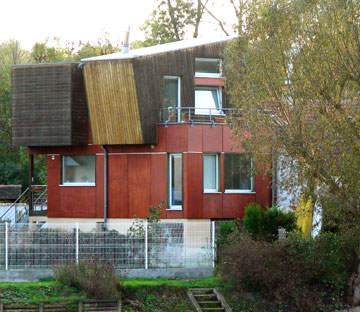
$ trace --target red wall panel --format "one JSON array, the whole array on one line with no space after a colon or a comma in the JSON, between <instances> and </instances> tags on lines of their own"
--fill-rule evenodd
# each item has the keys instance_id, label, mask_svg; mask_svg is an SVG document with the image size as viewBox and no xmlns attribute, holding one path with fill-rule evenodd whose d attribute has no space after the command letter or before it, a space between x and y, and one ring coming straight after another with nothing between
<instances>
[{"instance_id":1,"label":"red wall panel","mask_svg":"<svg viewBox=\"0 0 360 312\"><path fill-rule=\"evenodd\" d=\"M223 149L224 152L244 152L244 150L240 147L238 146L239 144L233 141L232 136L232 130L227 126L223 126Z\"/></svg>"},{"instance_id":2,"label":"red wall panel","mask_svg":"<svg viewBox=\"0 0 360 312\"><path fill-rule=\"evenodd\" d=\"M108 216L110 218L127 218L129 214L128 209L129 205L128 204L128 164L127 162L128 158L126 154L121 155L109 155L108 158Z\"/></svg>"},{"instance_id":3,"label":"red wall panel","mask_svg":"<svg viewBox=\"0 0 360 312\"><path fill-rule=\"evenodd\" d=\"M60 213L61 217L70 218L94 218L96 214L96 200L95 202L96 194L96 187L82 187L78 186L76 187L60 186Z\"/></svg>"},{"instance_id":4,"label":"red wall panel","mask_svg":"<svg viewBox=\"0 0 360 312\"><path fill-rule=\"evenodd\" d=\"M167 154L151 154L151 179L150 183L151 205L158 206L163 200L167 200ZM166 213L167 201L163 206L162 211L161 218L166 218Z\"/></svg>"},{"instance_id":5,"label":"red wall panel","mask_svg":"<svg viewBox=\"0 0 360 312\"><path fill-rule=\"evenodd\" d=\"M150 191L150 185L151 181L150 176L150 154L141 154L137 155L131 154L133 155L128 155L128 200L129 212L128 217L133 218L135 214L138 217L142 218L146 217L149 213L150 199L151 198Z\"/></svg>"},{"instance_id":6,"label":"red wall panel","mask_svg":"<svg viewBox=\"0 0 360 312\"><path fill-rule=\"evenodd\" d=\"M48 188L48 192L47 213L48 217L60 217L60 193L59 188L61 169L61 157L58 155L48 155L47 160L47 166L48 170L47 174Z\"/></svg>"},{"instance_id":7,"label":"red wall panel","mask_svg":"<svg viewBox=\"0 0 360 312\"><path fill-rule=\"evenodd\" d=\"M186 191L188 192L187 205L188 203L188 218L203 218L203 174L202 164L203 154L199 153L194 154L190 153L187 154L188 158L187 166L188 178L187 176L188 183Z\"/></svg>"},{"instance_id":8,"label":"red wall panel","mask_svg":"<svg viewBox=\"0 0 360 312\"><path fill-rule=\"evenodd\" d=\"M254 202L256 198L255 194L225 194L227 193L223 194L223 218L243 218L244 216L245 207L251 202Z\"/></svg>"},{"instance_id":9,"label":"red wall panel","mask_svg":"<svg viewBox=\"0 0 360 312\"><path fill-rule=\"evenodd\" d=\"M104 156L102 155L97 155L96 158L96 196L95 200L96 204L96 210L95 217L99 218L103 218L104 216ZM86 200L89 202L90 198Z\"/></svg>"},{"instance_id":10,"label":"red wall panel","mask_svg":"<svg viewBox=\"0 0 360 312\"><path fill-rule=\"evenodd\" d=\"M203 148L203 143L202 145L203 137L203 129L202 125L195 125L192 127L188 127L188 146L187 150L191 152L202 152Z\"/></svg>"},{"instance_id":11,"label":"red wall panel","mask_svg":"<svg viewBox=\"0 0 360 312\"><path fill-rule=\"evenodd\" d=\"M203 218L223 218L222 205L222 195L221 193L219 194L203 194Z\"/></svg>"},{"instance_id":12,"label":"red wall panel","mask_svg":"<svg viewBox=\"0 0 360 312\"><path fill-rule=\"evenodd\" d=\"M217 125L213 127L210 126L212 125L203 125L203 131L202 129L203 135L203 152L218 152L222 151L223 142L221 141L223 140L222 136L222 130L223 126Z\"/></svg>"},{"instance_id":13,"label":"red wall panel","mask_svg":"<svg viewBox=\"0 0 360 312\"><path fill-rule=\"evenodd\" d=\"M188 146L188 129L189 125L185 124L186 125L176 125L174 128L174 125L170 125L167 129L166 127L167 135L167 152L179 152L186 151Z\"/></svg>"},{"instance_id":14,"label":"red wall panel","mask_svg":"<svg viewBox=\"0 0 360 312\"><path fill-rule=\"evenodd\" d=\"M228 126L216 125L212 128L208 125L181 125L158 126L158 144L153 146L147 145L120 145L108 146L109 155L108 160L108 218L133 218L135 213L139 218L149 215L149 205L158 205L163 199L167 199L167 153L178 152L183 152L183 211L174 211L164 210L161 218L234 218L243 216L245 206L250 202L255 201L262 205L271 204L271 190L269 186L270 178L256 177L256 194L225 194L223 185L224 177L224 153L221 154L221 194L203 194L203 152L241 152L241 149L232 150L231 131ZM54 155L54 161L48 156L48 217L92 217L103 218L104 201L104 194L103 151L100 146L90 145L86 147L36 148L30 148L28 153L35 154L41 153L68 154L96 154L96 187L59 187L61 170L60 155Z\"/></svg>"}]
</instances>

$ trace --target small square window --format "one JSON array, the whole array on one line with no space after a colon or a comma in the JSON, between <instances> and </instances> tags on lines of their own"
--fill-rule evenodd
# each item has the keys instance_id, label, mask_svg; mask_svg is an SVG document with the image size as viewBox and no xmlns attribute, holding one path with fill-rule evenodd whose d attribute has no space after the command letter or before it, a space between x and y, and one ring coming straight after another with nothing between
<instances>
[{"instance_id":1,"label":"small square window","mask_svg":"<svg viewBox=\"0 0 360 312\"><path fill-rule=\"evenodd\" d=\"M95 169L96 155L72 155L70 156L63 156L63 174L62 179L63 185L95 185Z\"/></svg>"},{"instance_id":2,"label":"small square window","mask_svg":"<svg viewBox=\"0 0 360 312\"><path fill-rule=\"evenodd\" d=\"M222 87L195 87L195 114L208 115L219 115L223 114L222 109L221 111L222 105Z\"/></svg>"},{"instance_id":3,"label":"small square window","mask_svg":"<svg viewBox=\"0 0 360 312\"><path fill-rule=\"evenodd\" d=\"M221 60L219 59L203 58L195 58L195 77L204 77L217 78L221 77Z\"/></svg>"}]
</instances>

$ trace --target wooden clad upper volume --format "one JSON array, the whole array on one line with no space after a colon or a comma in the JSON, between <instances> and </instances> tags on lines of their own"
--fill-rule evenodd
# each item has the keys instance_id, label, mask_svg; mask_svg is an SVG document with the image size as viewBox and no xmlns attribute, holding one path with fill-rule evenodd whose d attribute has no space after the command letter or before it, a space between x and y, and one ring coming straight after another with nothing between
<instances>
[{"instance_id":1,"label":"wooden clad upper volume","mask_svg":"<svg viewBox=\"0 0 360 312\"><path fill-rule=\"evenodd\" d=\"M84 145L88 143L88 112L82 70L77 63L59 63L55 64L16 65L12 67L12 144L20 146L59 146Z\"/></svg>"},{"instance_id":2,"label":"wooden clad upper volume","mask_svg":"<svg viewBox=\"0 0 360 312\"><path fill-rule=\"evenodd\" d=\"M223 41L153 54L137 54L137 50L132 50L133 54L118 54L103 56L85 59L84 72L93 143L98 144L157 144L157 128L156 124L159 112L162 107L164 90L163 91L164 76L177 76L181 78L181 106L194 107L194 95L195 85L194 81L196 57L209 58L219 58L227 42Z\"/></svg>"}]
</instances>

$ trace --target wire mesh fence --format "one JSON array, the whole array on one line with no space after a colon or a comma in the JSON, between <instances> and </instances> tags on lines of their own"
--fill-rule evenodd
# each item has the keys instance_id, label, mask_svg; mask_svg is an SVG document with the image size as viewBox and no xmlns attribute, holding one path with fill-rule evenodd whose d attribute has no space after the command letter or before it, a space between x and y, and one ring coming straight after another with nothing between
<instances>
[{"instance_id":1,"label":"wire mesh fence","mask_svg":"<svg viewBox=\"0 0 360 312\"><path fill-rule=\"evenodd\" d=\"M169 222L161 222L153 224L148 224L144 221L140 228L134 230L133 223L109 224L105 232L100 225L92 224L43 224L39 226L32 224L25 224L11 227L6 223L0 223L0 270L23 269L45 269L61 264L89 260L101 263L110 263L117 269L185 268L200 268L213 267L215 242L214 229L214 223L208 220L203 221Z\"/></svg>"}]
</instances>

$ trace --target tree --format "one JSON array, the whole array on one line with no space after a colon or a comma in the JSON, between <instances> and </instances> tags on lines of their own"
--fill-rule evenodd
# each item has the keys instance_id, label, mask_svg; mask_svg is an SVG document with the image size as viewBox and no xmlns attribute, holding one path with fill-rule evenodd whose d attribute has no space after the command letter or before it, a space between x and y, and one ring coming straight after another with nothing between
<instances>
[{"instance_id":1,"label":"tree","mask_svg":"<svg viewBox=\"0 0 360 312\"><path fill-rule=\"evenodd\" d=\"M194 37L197 37L199 25L204 8L203 7L200 0L198 0L198 4L196 8L192 0L159 0L158 3L157 9L152 12L149 19L145 21L145 22L141 29L145 34L146 38L142 45L146 47L153 45L176 41L183 40L188 28L192 26L194 27Z\"/></svg>"},{"instance_id":2,"label":"tree","mask_svg":"<svg viewBox=\"0 0 360 312\"><path fill-rule=\"evenodd\" d=\"M310 193L311 197L321 204L324 220L328 229L339 230L358 226L360 214L360 74L360 17L360 2L351 0L256 0L249 2L242 26L238 30L239 35L226 49L224 65L228 90L234 102L242 109L242 119L235 121L234 136L240 144L271 171L271 156L286 155L289 165L296 174L288 177L283 181L288 189L300 185ZM249 132L249 136L243 136L244 131Z\"/></svg>"}]
</instances>

